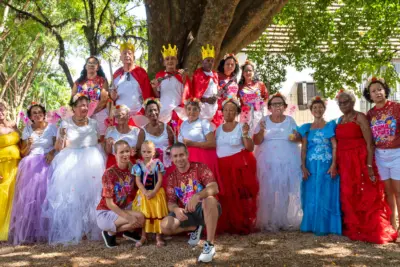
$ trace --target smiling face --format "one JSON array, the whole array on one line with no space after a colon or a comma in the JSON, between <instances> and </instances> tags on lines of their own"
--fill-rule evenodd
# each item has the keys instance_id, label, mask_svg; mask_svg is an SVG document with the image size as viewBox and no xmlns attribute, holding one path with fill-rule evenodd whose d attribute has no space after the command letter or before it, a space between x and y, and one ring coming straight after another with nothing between
<instances>
[{"instance_id":1,"label":"smiling face","mask_svg":"<svg viewBox=\"0 0 400 267\"><path fill-rule=\"evenodd\" d=\"M177 67L178 62L177 58L173 56L168 56L164 58L164 66L165 66L167 71L170 72L172 72L176 70L176 65Z\"/></svg>"},{"instance_id":2,"label":"smiling face","mask_svg":"<svg viewBox=\"0 0 400 267\"><path fill-rule=\"evenodd\" d=\"M233 72L235 70L236 64L235 60L232 58L227 58L229 59L225 60L224 67L224 73L226 76L230 76Z\"/></svg>"},{"instance_id":3,"label":"smiling face","mask_svg":"<svg viewBox=\"0 0 400 267\"><path fill-rule=\"evenodd\" d=\"M158 120L159 113L159 109L157 104L153 103L148 105L147 104L145 112L146 116L149 120Z\"/></svg>"},{"instance_id":4,"label":"smiling face","mask_svg":"<svg viewBox=\"0 0 400 267\"><path fill-rule=\"evenodd\" d=\"M314 117L318 119L323 117L325 110L325 108L323 104L321 103L314 103L311 108L311 112Z\"/></svg>"},{"instance_id":5,"label":"smiling face","mask_svg":"<svg viewBox=\"0 0 400 267\"><path fill-rule=\"evenodd\" d=\"M338 99L338 103L339 107L343 114L347 114L352 112L354 109L354 103L352 99L348 94L343 93L339 95Z\"/></svg>"},{"instance_id":6,"label":"smiling face","mask_svg":"<svg viewBox=\"0 0 400 267\"><path fill-rule=\"evenodd\" d=\"M371 100L375 103L380 103L386 101L386 95L384 87L379 83L372 83L374 84L370 85L369 90Z\"/></svg>"},{"instance_id":7,"label":"smiling face","mask_svg":"<svg viewBox=\"0 0 400 267\"><path fill-rule=\"evenodd\" d=\"M196 105L190 104L190 103L185 106L186 113L190 122L194 121L198 119L200 114L200 108Z\"/></svg>"},{"instance_id":8,"label":"smiling face","mask_svg":"<svg viewBox=\"0 0 400 267\"><path fill-rule=\"evenodd\" d=\"M35 106L30 109L30 114L29 118L32 119L30 120L37 123L40 122L44 121L45 117L45 114L43 110L40 106Z\"/></svg>"},{"instance_id":9,"label":"smiling face","mask_svg":"<svg viewBox=\"0 0 400 267\"><path fill-rule=\"evenodd\" d=\"M235 119L237 115L238 108L237 107L234 103L230 102L227 102L223 107L223 116L225 121L228 122L233 122Z\"/></svg>"},{"instance_id":10,"label":"smiling face","mask_svg":"<svg viewBox=\"0 0 400 267\"><path fill-rule=\"evenodd\" d=\"M175 165L179 170L183 170L184 169L189 165L188 154L184 147L173 147L170 152L172 160Z\"/></svg>"},{"instance_id":11,"label":"smiling face","mask_svg":"<svg viewBox=\"0 0 400 267\"><path fill-rule=\"evenodd\" d=\"M283 114L286 108L286 104L284 100L280 97L275 97L271 100L269 109L273 115L279 115L279 116Z\"/></svg>"},{"instance_id":12,"label":"smiling face","mask_svg":"<svg viewBox=\"0 0 400 267\"><path fill-rule=\"evenodd\" d=\"M96 73L98 71L99 67L99 63L97 59L92 57L93 58L89 58L86 63L85 67L87 72L90 73Z\"/></svg>"},{"instance_id":13,"label":"smiling face","mask_svg":"<svg viewBox=\"0 0 400 267\"><path fill-rule=\"evenodd\" d=\"M242 74L246 81L249 82L253 80L254 74L254 69L252 65L246 65L243 70L243 74Z\"/></svg>"},{"instance_id":14,"label":"smiling face","mask_svg":"<svg viewBox=\"0 0 400 267\"><path fill-rule=\"evenodd\" d=\"M125 64L131 64L133 63L135 58L134 57L134 51L127 49L126 49L122 51L120 56L120 60Z\"/></svg>"},{"instance_id":15,"label":"smiling face","mask_svg":"<svg viewBox=\"0 0 400 267\"><path fill-rule=\"evenodd\" d=\"M77 101L74 106L73 108L72 106L73 111L76 116L81 117L87 116L88 112L88 101L84 98L78 100Z\"/></svg>"},{"instance_id":16,"label":"smiling face","mask_svg":"<svg viewBox=\"0 0 400 267\"><path fill-rule=\"evenodd\" d=\"M130 160L131 149L128 144L125 143L115 144L115 150L114 152L117 163L118 164L127 164L131 161Z\"/></svg>"},{"instance_id":17,"label":"smiling face","mask_svg":"<svg viewBox=\"0 0 400 267\"><path fill-rule=\"evenodd\" d=\"M208 57L209 58L205 58L202 62L202 66L203 70L207 72L211 71L214 64L214 58Z\"/></svg>"}]
</instances>

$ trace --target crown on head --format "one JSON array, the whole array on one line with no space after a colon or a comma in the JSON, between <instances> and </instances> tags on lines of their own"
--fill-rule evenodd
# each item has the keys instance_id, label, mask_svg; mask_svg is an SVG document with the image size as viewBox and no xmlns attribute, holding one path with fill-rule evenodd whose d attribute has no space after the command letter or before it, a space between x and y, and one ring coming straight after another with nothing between
<instances>
[{"instance_id":1,"label":"crown on head","mask_svg":"<svg viewBox=\"0 0 400 267\"><path fill-rule=\"evenodd\" d=\"M168 44L168 48L165 47L165 45L163 45L163 50L161 50L161 52L163 56L163 58L165 58L169 56L172 57L177 57L178 53L178 50L175 44L172 48L171 44Z\"/></svg>"},{"instance_id":2,"label":"crown on head","mask_svg":"<svg viewBox=\"0 0 400 267\"><path fill-rule=\"evenodd\" d=\"M222 106L225 106L225 104L231 102L237 106L238 107L242 106L240 104L240 100L235 96L230 95L222 102Z\"/></svg>"},{"instance_id":3,"label":"crown on head","mask_svg":"<svg viewBox=\"0 0 400 267\"><path fill-rule=\"evenodd\" d=\"M133 44L129 41L125 42L120 44L120 52L125 51L123 50L128 50L135 51L135 47L134 44Z\"/></svg>"},{"instance_id":4,"label":"crown on head","mask_svg":"<svg viewBox=\"0 0 400 267\"><path fill-rule=\"evenodd\" d=\"M185 107L186 106L190 104L194 103L199 105L200 104L200 100L198 98L194 98L195 97L191 98L187 98L184 102Z\"/></svg>"},{"instance_id":5,"label":"crown on head","mask_svg":"<svg viewBox=\"0 0 400 267\"><path fill-rule=\"evenodd\" d=\"M205 48L204 46L201 47L202 57L203 61L206 58L215 58L215 51L214 46L209 47L211 46L208 43Z\"/></svg>"}]
</instances>

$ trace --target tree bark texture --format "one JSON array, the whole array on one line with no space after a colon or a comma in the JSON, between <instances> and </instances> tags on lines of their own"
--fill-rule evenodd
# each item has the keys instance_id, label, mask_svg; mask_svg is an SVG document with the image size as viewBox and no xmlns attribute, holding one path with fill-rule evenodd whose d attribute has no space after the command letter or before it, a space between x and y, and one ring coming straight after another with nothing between
<instances>
[{"instance_id":1,"label":"tree bark texture","mask_svg":"<svg viewBox=\"0 0 400 267\"><path fill-rule=\"evenodd\" d=\"M186 68L191 73L196 69L201 61L201 46L208 44L215 46L216 54L215 68L226 53L237 53L258 38L272 21L273 16L281 10L288 0L170 0L144 0L145 4L148 24L149 72L151 76L163 68L161 50L163 45L171 44L177 46L179 67Z\"/></svg>"}]
</instances>

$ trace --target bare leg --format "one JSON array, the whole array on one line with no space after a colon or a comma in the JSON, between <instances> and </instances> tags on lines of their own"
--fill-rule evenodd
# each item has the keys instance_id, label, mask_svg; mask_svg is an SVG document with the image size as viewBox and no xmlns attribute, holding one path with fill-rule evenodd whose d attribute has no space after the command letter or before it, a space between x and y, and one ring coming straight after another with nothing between
<instances>
[{"instance_id":1,"label":"bare leg","mask_svg":"<svg viewBox=\"0 0 400 267\"><path fill-rule=\"evenodd\" d=\"M165 245L165 243L162 237L162 234L156 234L156 240L157 244L156 242L157 247L161 247Z\"/></svg>"},{"instance_id":2,"label":"bare leg","mask_svg":"<svg viewBox=\"0 0 400 267\"><path fill-rule=\"evenodd\" d=\"M392 215L394 218L394 227L396 227L396 211L395 207L397 206L397 216L400 216L400 181L391 179L392 189L394 196L395 200L394 207L392 210ZM400 221L400 218L399 219Z\"/></svg>"},{"instance_id":3,"label":"bare leg","mask_svg":"<svg viewBox=\"0 0 400 267\"><path fill-rule=\"evenodd\" d=\"M142 234L141 238L139 242L137 242L135 246L137 247L141 247L142 246L146 243L147 239L146 233L144 227L142 229Z\"/></svg>"},{"instance_id":4,"label":"bare leg","mask_svg":"<svg viewBox=\"0 0 400 267\"><path fill-rule=\"evenodd\" d=\"M164 218L161 223L161 230L163 234L168 235L173 235L188 231L193 231L197 228L195 226L184 228L180 227L180 222L178 219L171 216L168 216Z\"/></svg>"},{"instance_id":5,"label":"bare leg","mask_svg":"<svg viewBox=\"0 0 400 267\"><path fill-rule=\"evenodd\" d=\"M129 214L133 216L136 220L132 222L127 221L126 219L122 217L118 217L116 221L114 222L116 226L117 232L132 231L137 228L140 228L144 223L144 217L142 213L133 211L127 211Z\"/></svg>"},{"instance_id":6,"label":"bare leg","mask_svg":"<svg viewBox=\"0 0 400 267\"><path fill-rule=\"evenodd\" d=\"M213 197L207 197L207 198L203 200L202 204L205 223L207 231L207 241L214 243L215 235L218 219L218 201Z\"/></svg>"},{"instance_id":7,"label":"bare leg","mask_svg":"<svg viewBox=\"0 0 400 267\"><path fill-rule=\"evenodd\" d=\"M397 229L396 220L396 200L394 192L394 187L393 189L394 184L392 184L393 179L388 179L384 181L385 190L385 194L386 200L392 212L390 219L392 226L396 229Z\"/></svg>"}]
</instances>

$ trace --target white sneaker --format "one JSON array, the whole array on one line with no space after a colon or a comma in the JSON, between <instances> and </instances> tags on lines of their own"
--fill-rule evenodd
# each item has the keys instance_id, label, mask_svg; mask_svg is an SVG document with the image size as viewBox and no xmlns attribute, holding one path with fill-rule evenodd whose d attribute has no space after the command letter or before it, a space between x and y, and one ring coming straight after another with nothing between
<instances>
[{"instance_id":1,"label":"white sneaker","mask_svg":"<svg viewBox=\"0 0 400 267\"><path fill-rule=\"evenodd\" d=\"M190 238L188 242L188 244L192 246L196 246L199 243L203 226L199 225L201 226L198 226L196 230L190 233Z\"/></svg>"},{"instance_id":2,"label":"white sneaker","mask_svg":"<svg viewBox=\"0 0 400 267\"><path fill-rule=\"evenodd\" d=\"M208 241L204 243L203 251L200 255L198 259L199 262L202 262L207 263L212 261L214 256L216 252L215 250L215 246L210 243Z\"/></svg>"}]
</instances>

